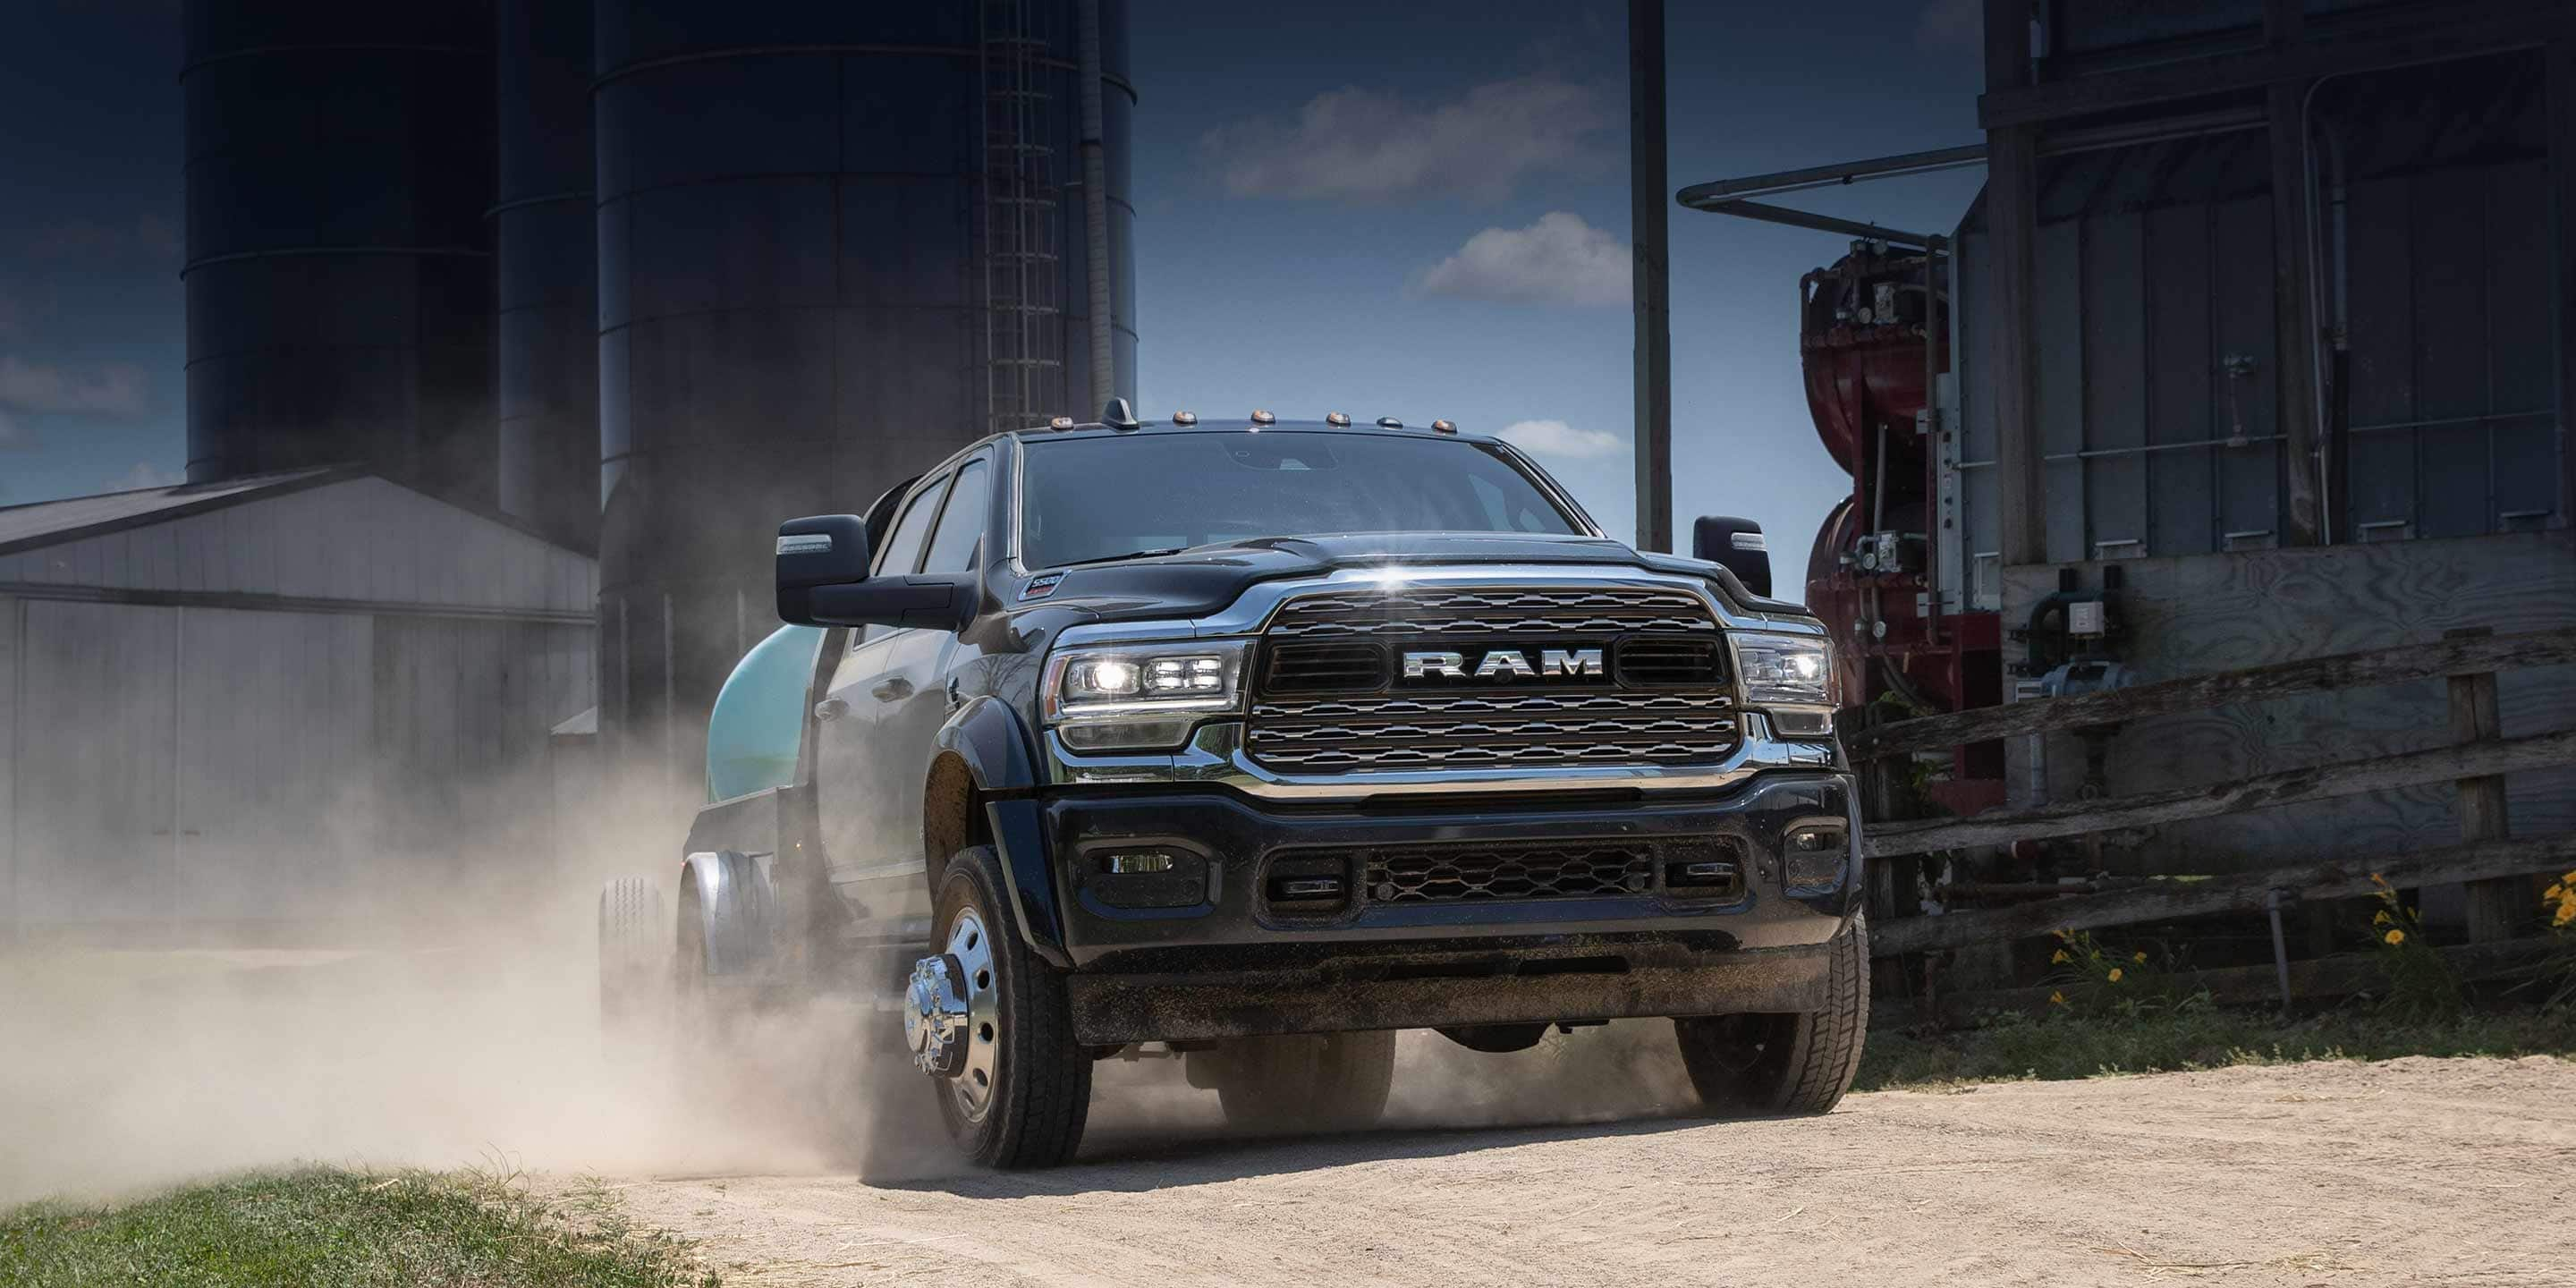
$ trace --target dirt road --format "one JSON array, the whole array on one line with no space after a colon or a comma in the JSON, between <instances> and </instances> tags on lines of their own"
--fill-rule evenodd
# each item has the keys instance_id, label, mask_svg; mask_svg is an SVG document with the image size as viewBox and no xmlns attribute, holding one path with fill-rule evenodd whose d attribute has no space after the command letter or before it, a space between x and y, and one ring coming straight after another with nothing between
<instances>
[{"instance_id":1,"label":"dirt road","mask_svg":"<svg viewBox=\"0 0 2576 1288\"><path fill-rule=\"evenodd\" d=\"M2576 1285L2576 1062L2536 1059L2339 1063L1854 1096L1829 1119L1721 1124L1665 1119L1537 1128L1400 1130L1322 1139L1224 1141L1207 1120L1096 1133L1081 1166L871 1188L846 1175L703 1177L618 1183L636 1219L692 1236L730 1283L765 1284L1119 1285L1145 1283L1337 1284L1921 1284Z\"/></svg>"}]
</instances>

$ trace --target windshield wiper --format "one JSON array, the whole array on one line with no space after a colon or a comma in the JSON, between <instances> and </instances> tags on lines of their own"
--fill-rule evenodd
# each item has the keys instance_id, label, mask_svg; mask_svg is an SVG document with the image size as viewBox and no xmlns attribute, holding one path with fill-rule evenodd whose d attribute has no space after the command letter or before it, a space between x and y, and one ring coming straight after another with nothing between
<instances>
[{"instance_id":1,"label":"windshield wiper","mask_svg":"<svg viewBox=\"0 0 2576 1288\"><path fill-rule=\"evenodd\" d=\"M1118 554L1100 556L1066 562L1051 566L1055 568L1066 568L1180 553L1190 547L1165 547L1144 549Z\"/></svg>"}]
</instances>

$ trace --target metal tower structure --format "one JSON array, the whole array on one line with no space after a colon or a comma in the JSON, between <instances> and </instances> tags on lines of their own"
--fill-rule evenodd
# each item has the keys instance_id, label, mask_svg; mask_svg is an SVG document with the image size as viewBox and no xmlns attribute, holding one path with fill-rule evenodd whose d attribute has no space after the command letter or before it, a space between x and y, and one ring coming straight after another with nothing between
<instances>
[{"instance_id":1,"label":"metal tower structure","mask_svg":"<svg viewBox=\"0 0 2576 1288\"><path fill-rule=\"evenodd\" d=\"M996 431L1041 424L1064 408L1063 268L1060 235L1056 108L1046 65L1052 35L1043 22L1057 6L1021 0L982 0L979 35L984 99L984 269L988 427Z\"/></svg>"}]
</instances>

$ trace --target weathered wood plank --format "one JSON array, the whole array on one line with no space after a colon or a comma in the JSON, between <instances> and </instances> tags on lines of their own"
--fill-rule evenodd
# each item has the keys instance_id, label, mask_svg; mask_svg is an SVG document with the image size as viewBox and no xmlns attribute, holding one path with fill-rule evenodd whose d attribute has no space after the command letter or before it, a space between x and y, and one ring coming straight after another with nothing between
<instances>
[{"instance_id":1,"label":"weathered wood plank","mask_svg":"<svg viewBox=\"0 0 2576 1288\"><path fill-rule=\"evenodd\" d=\"M2576 764L2576 729L2525 737L2455 746L2286 771L2207 786L2143 793L2106 801L2077 800L2017 811L1988 813L1965 819L1888 823L1875 826L1865 838L1864 852L1874 858L2133 828L2444 781Z\"/></svg>"},{"instance_id":2,"label":"weathered wood plank","mask_svg":"<svg viewBox=\"0 0 2576 1288\"><path fill-rule=\"evenodd\" d=\"M1872 1005L1871 1028L1890 1032L1928 1022L1945 1027L1973 1022L1980 1015L1999 1012L2044 1013L2054 1007L2049 998L2054 988L2044 986L1937 994L1929 1006L1922 999L1886 998ZM2323 956L2290 963L2292 995L2317 1001L2379 990L2387 985L2382 957L2371 952ZM2554 950L2554 945L2543 937L2491 943L2443 946L2437 949L2458 978L2468 981L2500 978L2528 968ZM2275 966L2265 963L2182 973L2176 981L2187 991L2204 991L2221 1004L2267 1004L2278 1000Z\"/></svg>"},{"instance_id":3,"label":"weathered wood plank","mask_svg":"<svg viewBox=\"0 0 2576 1288\"><path fill-rule=\"evenodd\" d=\"M2576 868L2576 832L2548 836L2477 842L2402 856L2327 862L2193 881L2157 881L2101 894L1903 920L1872 929L1872 954L1887 955L2142 922L2262 909L2269 890L2284 889L2309 902L2366 895L2374 891L2373 872L2399 889Z\"/></svg>"},{"instance_id":4,"label":"weathered wood plank","mask_svg":"<svg viewBox=\"0 0 2576 1288\"><path fill-rule=\"evenodd\" d=\"M2441 676L2576 663L2576 627L2444 641L2344 654L2187 677L2094 694L2028 701L1914 719L1846 733L1845 747L1856 758L1945 749L1969 742L2179 713L2309 693L2378 686Z\"/></svg>"},{"instance_id":5,"label":"weathered wood plank","mask_svg":"<svg viewBox=\"0 0 2576 1288\"><path fill-rule=\"evenodd\" d=\"M2122 653L2141 676L2161 680L2432 642L2449 629L2485 624L2502 635L2576 627L2576 529L2508 535L2248 551L2217 556L2123 560ZM2321 691L2135 720L2112 739L2107 795L2182 788L2314 764L2414 751L2449 741L2444 683L2438 676L2371 687ZM2449 844L2459 839L2452 785L2439 784L2169 825L2113 857L2118 871L2253 870L2354 853L2399 853ZM2084 773L2083 744L2073 732L2006 738L2011 809L2076 797ZM2519 735L2576 727L2576 662L2498 671L2505 733ZM2507 784L2515 825L2534 834L2576 829L2576 766L2516 775ZM2056 568L2006 570L2005 619L2026 618L2032 602L2056 588ZM2427 908L2427 915L2456 922L2458 902ZM2081 565L2082 584L2094 584L2104 564Z\"/></svg>"},{"instance_id":6,"label":"weathered wood plank","mask_svg":"<svg viewBox=\"0 0 2576 1288\"><path fill-rule=\"evenodd\" d=\"M2472 942L2499 941L2512 938L2517 924L2529 912L2530 892L2527 882L2508 877L2468 883L2465 894L2467 928ZM2451 676L2448 682L2451 728L2455 742L2463 744L2495 740L2502 734L2495 675L2491 672ZM2492 775L2460 780L2457 786L2457 806L2463 842L2495 841L2508 835L2506 783L2501 776ZM2451 634L2464 638L2487 633L2480 628L2467 628Z\"/></svg>"}]
</instances>

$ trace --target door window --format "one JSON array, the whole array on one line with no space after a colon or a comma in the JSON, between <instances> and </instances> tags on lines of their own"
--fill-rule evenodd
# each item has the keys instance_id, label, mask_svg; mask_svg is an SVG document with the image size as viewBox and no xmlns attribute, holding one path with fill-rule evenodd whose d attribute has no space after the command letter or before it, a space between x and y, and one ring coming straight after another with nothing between
<instances>
[{"instance_id":1,"label":"door window","mask_svg":"<svg viewBox=\"0 0 2576 1288\"><path fill-rule=\"evenodd\" d=\"M933 479L921 486L907 502L884 547L878 552L874 576L900 576L918 571L924 539L939 509L940 498L947 489L947 479ZM892 634L896 628L879 624L869 626L853 639L853 647Z\"/></svg>"},{"instance_id":2,"label":"door window","mask_svg":"<svg viewBox=\"0 0 2576 1288\"><path fill-rule=\"evenodd\" d=\"M978 459L960 469L929 547L923 569L929 573L972 572L976 547L983 533L988 510L990 472L985 461Z\"/></svg>"}]
</instances>

